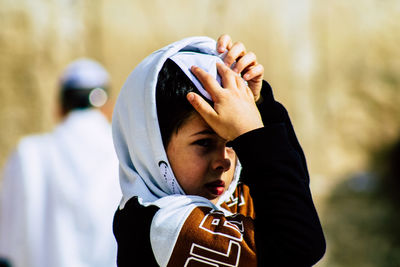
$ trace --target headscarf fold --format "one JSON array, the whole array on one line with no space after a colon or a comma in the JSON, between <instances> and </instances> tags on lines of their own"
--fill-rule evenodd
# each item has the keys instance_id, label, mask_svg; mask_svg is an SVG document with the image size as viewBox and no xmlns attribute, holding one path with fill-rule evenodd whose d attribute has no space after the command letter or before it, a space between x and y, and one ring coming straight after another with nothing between
<instances>
[{"instance_id":1,"label":"headscarf fold","mask_svg":"<svg viewBox=\"0 0 400 267\"><path fill-rule=\"evenodd\" d=\"M140 201L144 205L156 204L160 207L160 199L174 199L166 196L177 195L177 199L181 199L185 194L175 177L171 168L163 145L157 117L156 96L156 87L159 73L166 60L170 58L178 65L193 82L203 96L210 99L209 95L196 78L190 71L191 65L196 65L202 68L220 81L216 68L216 62L222 62L221 55L217 53L215 41L207 37L190 37L174 43L156 51L143 60L130 74L122 88L115 106L112 125L114 144L119 161L119 178L123 196L120 206L121 210L127 201L134 196L138 196ZM215 206L208 201L210 206L218 209L219 204L229 199L236 187L240 173L240 163L238 162L235 172L235 176L230 186ZM196 202L200 197L185 196ZM204 204L203 200L199 202Z\"/></svg>"}]
</instances>

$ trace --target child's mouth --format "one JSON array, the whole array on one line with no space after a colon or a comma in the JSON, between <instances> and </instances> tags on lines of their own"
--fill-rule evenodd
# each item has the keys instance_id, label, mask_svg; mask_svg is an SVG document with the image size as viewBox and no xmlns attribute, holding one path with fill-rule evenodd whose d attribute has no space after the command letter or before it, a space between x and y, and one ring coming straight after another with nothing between
<instances>
[{"instance_id":1,"label":"child's mouth","mask_svg":"<svg viewBox=\"0 0 400 267\"><path fill-rule=\"evenodd\" d=\"M223 194L225 189L225 182L222 180L219 180L212 182L205 185L210 192L215 195L219 196Z\"/></svg>"}]
</instances>

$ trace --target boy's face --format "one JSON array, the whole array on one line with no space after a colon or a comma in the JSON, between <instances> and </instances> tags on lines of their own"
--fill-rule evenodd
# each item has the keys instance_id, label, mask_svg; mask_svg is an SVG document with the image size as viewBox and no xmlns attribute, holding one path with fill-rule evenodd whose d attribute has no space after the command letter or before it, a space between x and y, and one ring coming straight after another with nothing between
<instances>
[{"instance_id":1,"label":"boy's face","mask_svg":"<svg viewBox=\"0 0 400 267\"><path fill-rule=\"evenodd\" d=\"M236 155L232 148L225 147L226 141L219 137L201 117L197 112L194 112L183 124L178 131L173 133L167 148L167 155L176 178L186 194L203 196L215 204L223 193L227 190L233 179L236 161Z\"/></svg>"}]
</instances>

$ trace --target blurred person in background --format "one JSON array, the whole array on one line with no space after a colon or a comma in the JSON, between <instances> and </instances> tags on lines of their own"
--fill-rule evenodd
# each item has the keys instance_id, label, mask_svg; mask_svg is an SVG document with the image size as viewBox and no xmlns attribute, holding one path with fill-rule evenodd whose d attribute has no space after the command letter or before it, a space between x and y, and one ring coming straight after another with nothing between
<instances>
[{"instance_id":1,"label":"blurred person in background","mask_svg":"<svg viewBox=\"0 0 400 267\"><path fill-rule=\"evenodd\" d=\"M115 266L117 247L112 232L113 215L121 197L118 181L118 163L112 143L110 123L100 109L107 101L107 89L109 85L109 73L98 63L89 59L79 59L68 65L60 79L60 99L63 117L63 122L50 133L25 137L19 143L15 151L5 165L0 203L0 259L14 267L55 267L72 266L77 267L90 266L103 267Z\"/></svg>"}]
</instances>

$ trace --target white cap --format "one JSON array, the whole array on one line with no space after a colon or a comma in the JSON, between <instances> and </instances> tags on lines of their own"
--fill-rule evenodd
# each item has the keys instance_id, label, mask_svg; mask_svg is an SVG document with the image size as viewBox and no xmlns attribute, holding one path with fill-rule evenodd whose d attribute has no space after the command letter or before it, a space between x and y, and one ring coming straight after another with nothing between
<instances>
[{"instance_id":1,"label":"white cap","mask_svg":"<svg viewBox=\"0 0 400 267\"><path fill-rule=\"evenodd\" d=\"M200 52L182 51L184 52L179 52L169 58L172 60L178 65L189 78L204 97L212 101L211 97L196 77L190 70L193 65L199 67L208 73L213 77L221 84L221 79L217 71L216 62L224 63L220 56L208 54L198 53Z\"/></svg>"},{"instance_id":2,"label":"white cap","mask_svg":"<svg viewBox=\"0 0 400 267\"><path fill-rule=\"evenodd\" d=\"M109 83L109 74L102 65L95 61L90 59L83 58L74 61L68 65L61 76L60 80L60 84L63 89L90 89L99 87L104 89Z\"/></svg>"}]
</instances>

